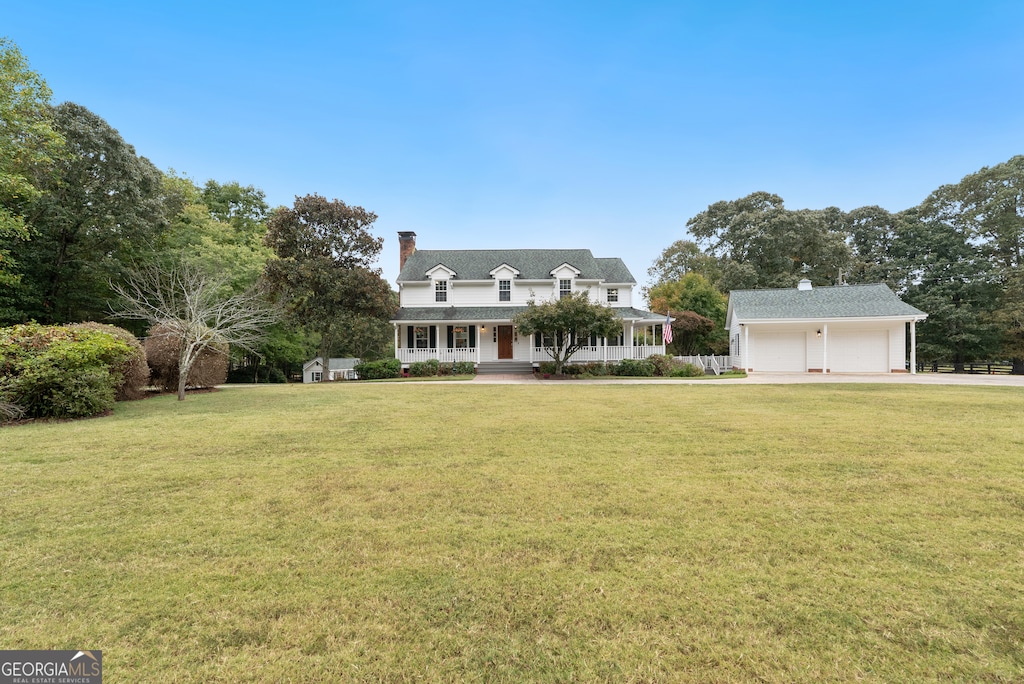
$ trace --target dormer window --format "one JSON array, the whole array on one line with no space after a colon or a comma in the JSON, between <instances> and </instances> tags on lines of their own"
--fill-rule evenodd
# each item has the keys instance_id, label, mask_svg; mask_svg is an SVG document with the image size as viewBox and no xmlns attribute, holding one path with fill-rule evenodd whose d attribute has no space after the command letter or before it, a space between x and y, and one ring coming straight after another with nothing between
<instances>
[{"instance_id":1,"label":"dormer window","mask_svg":"<svg viewBox=\"0 0 1024 684\"><path fill-rule=\"evenodd\" d=\"M499 301L504 302L511 302L511 280L498 280Z\"/></svg>"},{"instance_id":2,"label":"dormer window","mask_svg":"<svg viewBox=\"0 0 1024 684\"><path fill-rule=\"evenodd\" d=\"M565 298L572 294L572 283L571 279L559 279L559 298Z\"/></svg>"},{"instance_id":3,"label":"dormer window","mask_svg":"<svg viewBox=\"0 0 1024 684\"><path fill-rule=\"evenodd\" d=\"M448 288L448 284L446 280L435 281L435 302L447 302Z\"/></svg>"}]
</instances>

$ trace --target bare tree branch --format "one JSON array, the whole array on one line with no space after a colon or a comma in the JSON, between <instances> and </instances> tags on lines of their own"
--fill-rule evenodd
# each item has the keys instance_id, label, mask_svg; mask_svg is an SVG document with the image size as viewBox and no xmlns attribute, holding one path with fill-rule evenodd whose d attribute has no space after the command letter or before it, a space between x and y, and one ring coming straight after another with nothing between
<instances>
[{"instance_id":1,"label":"bare tree branch","mask_svg":"<svg viewBox=\"0 0 1024 684\"><path fill-rule=\"evenodd\" d=\"M120 306L112 309L112 313L121 318L147 321L152 326L162 326L164 335L178 338L180 346L178 399L182 400L189 370L202 351L208 348L217 350L220 345L235 345L253 353L269 325L278 319L277 312L269 307L260 292L254 289L230 296L224 295L226 279L208 276L187 263L183 262L173 268L153 266L132 273L124 283L111 283L111 287L120 298Z\"/></svg>"}]
</instances>

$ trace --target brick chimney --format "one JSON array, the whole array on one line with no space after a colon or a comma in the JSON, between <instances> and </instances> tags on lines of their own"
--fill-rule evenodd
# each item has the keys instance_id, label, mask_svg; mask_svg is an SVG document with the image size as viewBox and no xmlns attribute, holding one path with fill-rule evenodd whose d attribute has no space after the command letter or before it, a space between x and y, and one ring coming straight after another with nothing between
<instances>
[{"instance_id":1,"label":"brick chimney","mask_svg":"<svg viewBox=\"0 0 1024 684\"><path fill-rule=\"evenodd\" d=\"M398 231L400 247L400 273L404 266L407 260L415 250L416 236L416 232L406 231Z\"/></svg>"}]
</instances>

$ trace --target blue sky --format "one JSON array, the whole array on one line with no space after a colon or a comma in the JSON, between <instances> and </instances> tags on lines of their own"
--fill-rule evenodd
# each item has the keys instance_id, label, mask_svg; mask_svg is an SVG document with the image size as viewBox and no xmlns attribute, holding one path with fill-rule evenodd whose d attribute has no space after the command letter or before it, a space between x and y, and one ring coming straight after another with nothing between
<instances>
[{"instance_id":1,"label":"blue sky","mask_svg":"<svg viewBox=\"0 0 1024 684\"><path fill-rule=\"evenodd\" d=\"M936 187L1024 152L1024 1L842 2L413 2L235 3L217 2L7 2L0 2L0 33L14 40L54 91L54 102L76 101L104 118L157 167L182 172L196 180L236 181L261 187L273 206L312 192L368 208L380 215L375 228L386 239L380 265L391 283L397 275L397 230L415 230L420 248L589 248L598 256L622 256L640 283L662 249L685 235L685 222L710 204L764 189L782 196L790 208L854 207L877 204L894 211L914 206Z\"/></svg>"}]
</instances>

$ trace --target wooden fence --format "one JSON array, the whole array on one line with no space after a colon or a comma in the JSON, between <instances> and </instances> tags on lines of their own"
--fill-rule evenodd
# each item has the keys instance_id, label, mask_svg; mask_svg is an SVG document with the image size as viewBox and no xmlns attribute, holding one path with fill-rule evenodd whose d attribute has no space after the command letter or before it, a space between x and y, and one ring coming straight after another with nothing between
<instances>
[{"instance_id":1,"label":"wooden fence","mask_svg":"<svg viewBox=\"0 0 1024 684\"><path fill-rule=\"evenodd\" d=\"M1013 368L1011 364L1003 362L977 362L960 364L962 369L958 369L953 363L933 361L934 362L918 362L918 372L947 373L980 374L993 375L1012 374Z\"/></svg>"}]
</instances>

